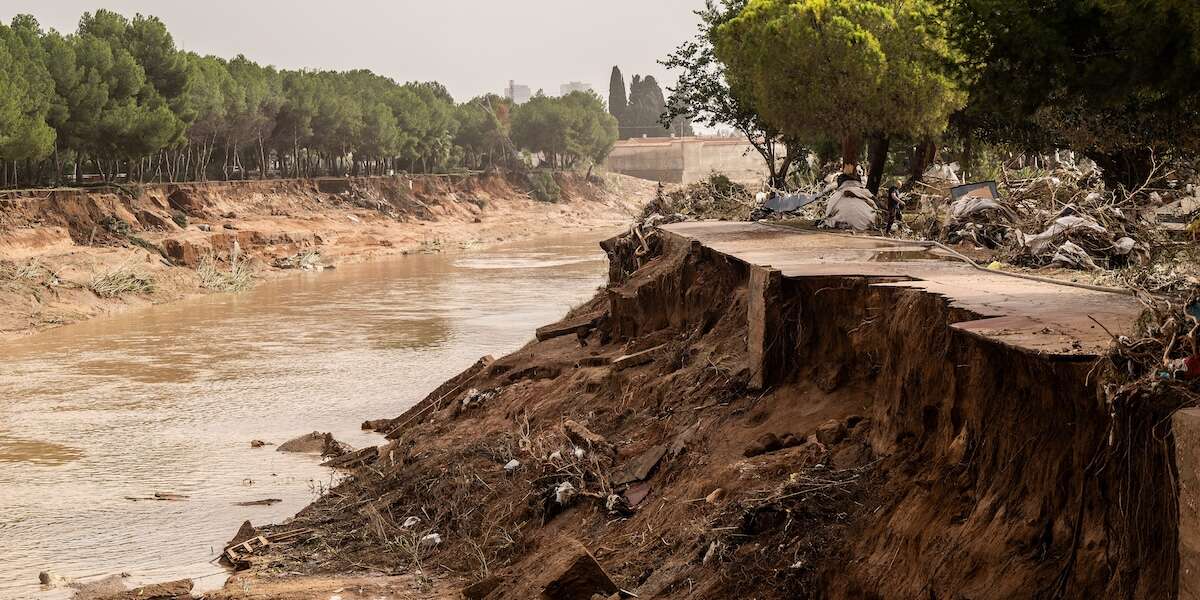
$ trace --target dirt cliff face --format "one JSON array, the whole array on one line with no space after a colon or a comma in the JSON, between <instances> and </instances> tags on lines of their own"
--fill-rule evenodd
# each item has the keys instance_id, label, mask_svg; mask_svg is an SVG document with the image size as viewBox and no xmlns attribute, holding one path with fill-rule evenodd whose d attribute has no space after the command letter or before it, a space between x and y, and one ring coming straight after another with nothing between
<instances>
[{"instance_id":1,"label":"dirt cliff face","mask_svg":"<svg viewBox=\"0 0 1200 600\"><path fill-rule=\"evenodd\" d=\"M949 307L945 299L918 290L868 286L865 278L762 279L749 265L668 234L655 257L512 356L483 360L395 419L376 425L391 440L346 481L284 528L312 528L313 534L258 561L255 573L412 571L477 582L473 597L512 600L545 597L569 574L560 564L584 548L620 588L644 598L1156 598L1176 595L1178 569L1174 463L1169 425L1157 415L1112 415L1099 394L1091 362L1054 361L984 340L949 325L977 316ZM440 544L421 543L436 532Z\"/></svg>"},{"instance_id":2,"label":"dirt cliff face","mask_svg":"<svg viewBox=\"0 0 1200 600\"><path fill-rule=\"evenodd\" d=\"M0 192L0 336L17 334L76 321L106 312L179 298L183 295L220 288L229 277L197 277L197 269L207 264L209 273L229 274L235 260L255 278L283 269L307 266L318 257L323 265L407 252L432 252L599 226L620 227L653 193L653 184L615 175L593 183L576 174L556 175L562 194L556 204L533 200L521 176L485 175L220 182L117 187L89 190L62 189Z\"/></svg>"}]
</instances>

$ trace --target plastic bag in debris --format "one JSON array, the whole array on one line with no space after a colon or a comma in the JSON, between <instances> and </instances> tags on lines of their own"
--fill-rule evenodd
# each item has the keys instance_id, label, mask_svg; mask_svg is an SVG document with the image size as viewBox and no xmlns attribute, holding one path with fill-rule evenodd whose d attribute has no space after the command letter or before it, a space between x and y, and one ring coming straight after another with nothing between
<instances>
[{"instance_id":1,"label":"plastic bag in debris","mask_svg":"<svg viewBox=\"0 0 1200 600\"><path fill-rule=\"evenodd\" d=\"M955 223L963 223L987 211L994 211L994 214L1009 222L1014 221L1016 217L1013 211L993 199L973 196L966 196L951 203L949 210L949 216Z\"/></svg>"},{"instance_id":2,"label":"plastic bag in debris","mask_svg":"<svg viewBox=\"0 0 1200 600\"><path fill-rule=\"evenodd\" d=\"M1052 258L1052 264L1070 268L1093 270L1100 270L1100 268L1092 259L1084 249L1070 241L1066 241L1059 248Z\"/></svg>"},{"instance_id":3,"label":"plastic bag in debris","mask_svg":"<svg viewBox=\"0 0 1200 600\"><path fill-rule=\"evenodd\" d=\"M826 208L821 227L834 228L844 228L858 230L868 230L875 226L879 210L869 190L858 181L850 179L844 182L837 188L826 202Z\"/></svg>"},{"instance_id":4,"label":"plastic bag in debris","mask_svg":"<svg viewBox=\"0 0 1200 600\"><path fill-rule=\"evenodd\" d=\"M1055 242L1061 239L1073 229L1082 228L1087 228L1106 235L1109 231L1091 218L1071 215L1058 218L1043 232L1033 235L1024 235L1021 243L1028 248L1035 257L1050 253Z\"/></svg>"},{"instance_id":5,"label":"plastic bag in debris","mask_svg":"<svg viewBox=\"0 0 1200 600\"><path fill-rule=\"evenodd\" d=\"M798 193L798 194L787 196L779 195L766 199L763 203L763 207L777 213L785 213L794 211L814 202L819 198L819 194L812 194Z\"/></svg>"}]
</instances>

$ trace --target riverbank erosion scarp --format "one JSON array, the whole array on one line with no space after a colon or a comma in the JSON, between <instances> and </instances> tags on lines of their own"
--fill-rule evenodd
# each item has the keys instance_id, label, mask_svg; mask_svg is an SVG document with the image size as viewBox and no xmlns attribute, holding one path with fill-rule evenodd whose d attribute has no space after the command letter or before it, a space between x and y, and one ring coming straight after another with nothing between
<instances>
[{"instance_id":1,"label":"riverbank erosion scarp","mask_svg":"<svg viewBox=\"0 0 1200 600\"><path fill-rule=\"evenodd\" d=\"M578 174L556 174L560 195L556 203L535 200L523 175L484 174L480 175L355 178L221 182L0 192L0 336L25 333L129 307L172 300L194 292L239 290L255 278L286 269L308 269L383 255L444 250L625 223L653 193L653 184L615 174L590 181Z\"/></svg>"},{"instance_id":2,"label":"riverbank erosion scarp","mask_svg":"<svg viewBox=\"0 0 1200 600\"><path fill-rule=\"evenodd\" d=\"M1092 367L1111 337L1131 329L1141 307L1127 296L987 274L899 242L782 229L763 225L709 222L666 225L657 251L635 270L613 269L609 287L517 353L482 360L397 418L372 423L389 441L349 466L351 477L285 524L258 530L286 540L246 559L250 568L227 597L289 573L422 573L435 597L448 580L461 580L470 599L587 598L632 592L639 598L1168 598L1179 594L1180 538L1177 471L1170 420L1154 414L1111 414ZM612 255L615 265L638 262Z\"/></svg>"}]
</instances>

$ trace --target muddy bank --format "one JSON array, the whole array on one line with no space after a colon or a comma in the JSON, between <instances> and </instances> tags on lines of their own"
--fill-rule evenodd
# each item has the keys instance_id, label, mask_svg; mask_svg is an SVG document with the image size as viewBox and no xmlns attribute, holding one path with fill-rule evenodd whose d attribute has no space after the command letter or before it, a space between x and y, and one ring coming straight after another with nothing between
<instances>
[{"instance_id":1,"label":"muddy bank","mask_svg":"<svg viewBox=\"0 0 1200 600\"><path fill-rule=\"evenodd\" d=\"M514 355L482 360L398 417L376 426L388 440L341 485L285 525L259 529L264 537L295 536L247 559L238 590L287 581L289 573L330 576L417 572L432 597L456 597L444 588L468 585L469 597L498 599L614 597L608 584L642 598L894 598L1175 597L1179 587L1177 472L1170 426L1155 418L1113 420L1089 371L1099 337L1076 329L1051 306L1064 300L1040 289L1015 291L1002 302L957 299L894 276L836 274L856 269L822 263L811 275L791 276L735 257L735 239L721 252L681 233L666 233L645 264L617 255L609 288ZM1049 303L1024 321L1003 312L1029 304L1020 294ZM1021 328L1040 318L1057 326L1027 335ZM1080 297L1080 306L1104 305L1104 298Z\"/></svg>"},{"instance_id":2,"label":"muddy bank","mask_svg":"<svg viewBox=\"0 0 1200 600\"><path fill-rule=\"evenodd\" d=\"M443 251L603 226L618 227L653 194L653 184L615 174L591 183L576 174L557 175L563 193L557 203L535 201L521 176L405 177L219 182L80 190L36 190L0 193L0 337L18 335L136 306L169 301L194 293L240 290L257 279L293 269L310 269L393 254Z\"/></svg>"}]
</instances>

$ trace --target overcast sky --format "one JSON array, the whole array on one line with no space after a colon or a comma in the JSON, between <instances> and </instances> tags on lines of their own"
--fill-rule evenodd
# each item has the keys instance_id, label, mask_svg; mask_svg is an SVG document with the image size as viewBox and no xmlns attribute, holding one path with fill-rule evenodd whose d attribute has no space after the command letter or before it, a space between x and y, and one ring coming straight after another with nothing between
<instances>
[{"instance_id":1,"label":"overcast sky","mask_svg":"<svg viewBox=\"0 0 1200 600\"><path fill-rule=\"evenodd\" d=\"M694 32L697 20L692 11L703 7L704 0L348 0L339 2L304 0L2 0L0 16L6 23L17 13L32 13L44 27L72 33L82 12L104 7L130 16L138 12L159 16L166 24L180 48L230 58L240 53L258 62L284 68L367 69L400 80L439 80L461 101L485 92L501 93L510 78L555 96L560 84L577 80L591 84L605 99L611 67L618 64L628 80L634 73L651 73L667 84L665 71L655 62Z\"/></svg>"}]
</instances>

